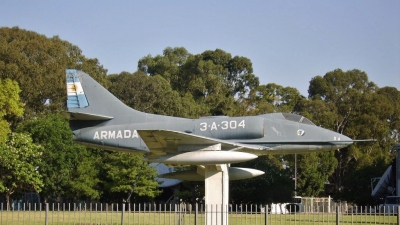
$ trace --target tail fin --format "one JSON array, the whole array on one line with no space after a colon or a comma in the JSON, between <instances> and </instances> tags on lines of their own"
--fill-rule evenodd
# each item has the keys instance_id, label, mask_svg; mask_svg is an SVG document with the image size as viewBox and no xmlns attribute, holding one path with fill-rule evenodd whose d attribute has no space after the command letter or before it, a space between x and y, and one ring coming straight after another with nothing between
<instances>
[{"instance_id":1,"label":"tail fin","mask_svg":"<svg viewBox=\"0 0 400 225\"><path fill-rule=\"evenodd\" d=\"M67 102L67 106L69 109L72 108L84 108L88 106L88 102L86 96L83 91L82 86L78 77L77 72L76 70L68 69L67 68L66 73L67 91L68 97Z\"/></svg>"},{"instance_id":2,"label":"tail fin","mask_svg":"<svg viewBox=\"0 0 400 225\"><path fill-rule=\"evenodd\" d=\"M67 91L68 96L67 103L68 112L71 120L110 120L119 115L133 114L131 113L137 110L134 110L123 103L106 89L94 80L94 79L84 72L73 69L66 69Z\"/></svg>"}]
</instances>

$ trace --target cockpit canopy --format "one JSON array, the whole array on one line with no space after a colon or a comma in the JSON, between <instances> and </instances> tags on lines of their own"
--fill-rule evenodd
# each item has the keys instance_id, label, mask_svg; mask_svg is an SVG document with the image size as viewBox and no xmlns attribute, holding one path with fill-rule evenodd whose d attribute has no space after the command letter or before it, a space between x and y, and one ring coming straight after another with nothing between
<instances>
[{"instance_id":1,"label":"cockpit canopy","mask_svg":"<svg viewBox=\"0 0 400 225\"><path fill-rule=\"evenodd\" d=\"M311 125L315 125L314 123L305 117L297 114L287 113L282 113L282 116L287 120L301 123Z\"/></svg>"}]
</instances>

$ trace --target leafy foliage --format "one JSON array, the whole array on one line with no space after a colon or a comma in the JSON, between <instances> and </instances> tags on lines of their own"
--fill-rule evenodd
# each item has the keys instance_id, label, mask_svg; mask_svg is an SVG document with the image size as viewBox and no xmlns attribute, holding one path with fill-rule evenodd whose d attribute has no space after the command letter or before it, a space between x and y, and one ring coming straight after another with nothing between
<instances>
[{"instance_id":1,"label":"leafy foliage","mask_svg":"<svg viewBox=\"0 0 400 225\"><path fill-rule=\"evenodd\" d=\"M150 77L139 71L132 74L124 72L119 75L112 75L108 77L111 83L110 87L110 91L117 97L127 105L140 111L162 115L177 116L190 118L191 117L198 117L206 112L205 111L204 107L201 107L196 104L193 98L189 93L181 97L177 91L174 91L165 79L159 75Z\"/></svg>"},{"instance_id":2,"label":"leafy foliage","mask_svg":"<svg viewBox=\"0 0 400 225\"><path fill-rule=\"evenodd\" d=\"M298 169L299 176L297 177L299 189L298 194L301 196L320 196L324 191L324 186L328 181L329 176L333 174L334 171L338 164L333 152L321 152L319 153L311 153L299 155L298 159L298 163L299 171Z\"/></svg>"},{"instance_id":3,"label":"leafy foliage","mask_svg":"<svg viewBox=\"0 0 400 225\"><path fill-rule=\"evenodd\" d=\"M161 190L158 190L158 183L155 179L157 172L154 167L148 166L147 162L142 160L143 156L142 154L114 153L105 152L103 159L104 164L101 172L104 191L109 194L103 197L108 200L121 199L128 200L134 192L133 199L138 197L145 196L153 198L159 194Z\"/></svg>"},{"instance_id":4,"label":"leafy foliage","mask_svg":"<svg viewBox=\"0 0 400 225\"><path fill-rule=\"evenodd\" d=\"M11 131L10 127L9 122L13 118L22 116L24 108L22 103L21 103L19 95L21 91L17 83L9 79L4 80L0 79L0 90L2 90L0 93L0 143L7 141L7 136Z\"/></svg>"},{"instance_id":5,"label":"leafy foliage","mask_svg":"<svg viewBox=\"0 0 400 225\"><path fill-rule=\"evenodd\" d=\"M5 148L11 131L30 132L33 142L44 147L37 163L43 185L36 185L45 199L51 199L60 196L72 199L106 199L113 202L128 198L131 193L135 201L146 197L152 198L159 193L154 180L155 173L142 160L142 156L107 152L87 148L73 143L67 121L57 113L65 109L65 68L76 68L88 73L128 105L138 110L157 114L190 118L213 115L243 116L275 112L291 112L300 114L310 119L316 124L356 139L375 138L376 142L355 144L339 151L300 155L298 162L298 192L305 195L322 196L326 194L323 187L328 182L335 185L335 198L365 204L369 201L369 176L380 176L394 156L390 150L393 144L399 141L400 119L400 93L396 88L388 87L380 88L369 80L366 73L357 69L346 71L339 69L328 72L323 76L316 76L310 82L308 97L301 96L295 88L282 86L274 83L260 85L258 77L254 74L250 59L242 56L234 56L220 49L207 50L199 54L191 54L183 47L165 48L161 55L142 57L138 63L138 71L131 73L127 72L106 76L107 71L97 59L86 58L78 47L55 36L51 38L15 27L11 28L3 27L0 31L0 87L3 91L0 95L0 145ZM231 182L231 199L236 202L257 202L288 201L293 192L294 160L292 155L264 157L241 165L262 170L267 173L260 178ZM203 189L200 183L184 184L181 195L186 199L201 198ZM15 186L27 187L22 180ZM289 165L288 169L281 169L282 164ZM6 181L1 172L1 183ZM251 197L256 192L262 194Z\"/></svg>"},{"instance_id":6,"label":"leafy foliage","mask_svg":"<svg viewBox=\"0 0 400 225\"><path fill-rule=\"evenodd\" d=\"M29 135L20 133L11 133L5 143L0 143L0 193L5 197L8 207L10 202L10 197L13 193L25 191L35 191L40 192L43 185L42 176L38 169L41 164L41 155L44 150L42 146L32 143L32 139Z\"/></svg>"},{"instance_id":7,"label":"leafy foliage","mask_svg":"<svg viewBox=\"0 0 400 225\"><path fill-rule=\"evenodd\" d=\"M56 114L50 114L50 115L25 122L18 129L30 133L34 142L40 144L44 149L41 156L42 160L38 170L43 177L44 185L42 192L42 197L49 199L61 196L65 196L74 199L81 197L99 198L99 193L95 188L98 182L97 173L93 163L97 160L95 155L90 154L91 152L83 146L75 144L72 140L72 134L67 121L63 116Z\"/></svg>"},{"instance_id":8,"label":"leafy foliage","mask_svg":"<svg viewBox=\"0 0 400 225\"><path fill-rule=\"evenodd\" d=\"M231 201L235 204L245 204L252 203L259 204L285 202L290 202L294 189L294 184L289 170L283 169L280 156L267 156L263 157L260 157L254 160L234 165L234 166L241 167L254 168L265 172L265 174L255 178L230 182L230 188L231 192L230 195Z\"/></svg>"},{"instance_id":9,"label":"leafy foliage","mask_svg":"<svg viewBox=\"0 0 400 225\"><path fill-rule=\"evenodd\" d=\"M395 89L386 87L380 90L374 83L369 81L366 73L362 71L354 69L345 72L339 69L326 73L323 77L319 76L315 77L310 81L309 94L309 99L302 99L296 107L295 110L313 120L316 124L346 135L354 139L366 139L373 138L377 140L376 142L363 143L358 143L341 150L335 151L335 157L338 163L334 173L329 178L329 182L335 184L336 193L335 197L339 199L345 199L358 202L365 202L353 197L360 195L360 189L350 188L354 183L354 179L360 171L379 162L388 165L394 156L392 155L390 150L393 144L398 141L398 114L394 111L399 110L398 105L394 100L398 99L399 91ZM366 187L370 185L369 176L360 183L360 187ZM384 171L377 172L380 176ZM364 190L372 190L369 188L364 188ZM307 155L303 157L311 157L311 155ZM307 163L307 167L313 164ZM329 161L335 162L331 158Z\"/></svg>"},{"instance_id":10,"label":"leafy foliage","mask_svg":"<svg viewBox=\"0 0 400 225\"><path fill-rule=\"evenodd\" d=\"M227 53L222 50L218 49L214 51L205 51L204 53L196 55L189 54L185 48L181 47L179 48L166 48L162 56L160 55L153 57L149 55L141 59L138 64L138 69L151 76L161 75L170 85L172 89L177 91L182 96L192 96L198 105L202 108L206 107L208 109L204 115L235 115L235 95L242 99L253 88L258 86L259 80L253 73L252 65L249 59L236 56L232 58L231 54Z\"/></svg>"},{"instance_id":11,"label":"leafy foliage","mask_svg":"<svg viewBox=\"0 0 400 225\"><path fill-rule=\"evenodd\" d=\"M21 99L25 106L25 119L34 117L41 113L56 110L60 111L65 108L65 68L74 68L84 70L89 73L107 87L106 71L99 63L97 59L88 59L82 55L81 50L76 46L62 40L57 36L50 38L31 31L24 30L17 27L9 28L4 27L0 29L0 79L4 79L8 78L17 82L22 91L20 95ZM50 98L52 104L48 105L42 104Z\"/></svg>"}]
</instances>

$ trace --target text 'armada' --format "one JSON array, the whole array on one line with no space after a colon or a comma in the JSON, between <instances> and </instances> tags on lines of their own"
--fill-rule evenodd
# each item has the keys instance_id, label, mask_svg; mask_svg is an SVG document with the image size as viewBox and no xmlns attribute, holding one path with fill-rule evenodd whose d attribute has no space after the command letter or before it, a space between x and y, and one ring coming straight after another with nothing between
<instances>
[{"instance_id":1,"label":"text 'armada'","mask_svg":"<svg viewBox=\"0 0 400 225\"><path fill-rule=\"evenodd\" d=\"M139 138L138 134L136 130L130 131L132 130L120 130L116 131L114 130L112 131L96 131L94 135L93 139L122 139L135 138Z\"/></svg>"}]
</instances>

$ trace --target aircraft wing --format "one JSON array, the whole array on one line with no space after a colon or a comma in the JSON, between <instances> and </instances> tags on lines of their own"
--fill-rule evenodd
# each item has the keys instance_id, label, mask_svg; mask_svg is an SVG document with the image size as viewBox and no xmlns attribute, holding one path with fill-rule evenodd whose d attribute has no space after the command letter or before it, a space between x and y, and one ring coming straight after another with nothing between
<instances>
[{"instance_id":1,"label":"aircraft wing","mask_svg":"<svg viewBox=\"0 0 400 225\"><path fill-rule=\"evenodd\" d=\"M87 113L77 112L72 112L68 111L70 112L64 112L64 116L65 114L69 120L109 120L113 119L113 117L101 115Z\"/></svg>"},{"instance_id":2,"label":"aircraft wing","mask_svg":"<svg viewBox=\"0 0 400 225\"><path fill-rule=\"evenodd\" d=\"M245 152L250 151L255 151L267 149L265 147L261 146L246 145L238 143L231 142L227 140L215 139L181 132L169 130L136 130L149 149L154 155L161 155L167 153L176 153L184 151L196 151L200 147L204 146L205 147L221 143L221 150L232 151L241 151Z\"/></svg>"}]
</instances>

